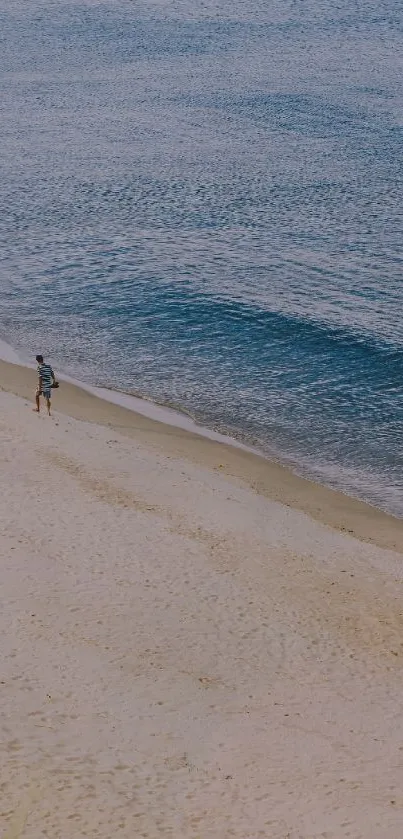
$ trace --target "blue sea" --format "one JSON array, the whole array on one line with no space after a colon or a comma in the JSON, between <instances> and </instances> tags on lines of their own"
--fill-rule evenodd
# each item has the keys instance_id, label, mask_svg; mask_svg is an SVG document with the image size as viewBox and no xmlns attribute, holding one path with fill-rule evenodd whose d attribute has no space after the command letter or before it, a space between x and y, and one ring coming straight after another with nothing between
<instances>
[{"instance_id":1,"label":"blue sea","mask_svg":"<svg viewBox=\"0 0 403 839\"><path fill-rule=\"evenodd\" d=\"M193 0L120 1L4 0L0 4L0 336L27 358L41 350L58 369L89 383L125 390L188 412L200 423L235 436L302 473L403 516L403 10L398 0Z\"/></svg>"}]
</instances>

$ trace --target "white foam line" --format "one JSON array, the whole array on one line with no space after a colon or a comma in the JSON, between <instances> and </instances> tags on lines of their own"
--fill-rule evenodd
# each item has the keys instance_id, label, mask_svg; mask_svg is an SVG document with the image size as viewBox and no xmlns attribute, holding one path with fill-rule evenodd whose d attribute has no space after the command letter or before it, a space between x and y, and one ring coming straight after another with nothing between
<instances>
[{"instance_id":1,"label":"white foam line","mask_svg":"<svg viewBox=\"0 0 403 839\"><path fill-rule=\"evenodd\" d=\"M126 408L154 420L212 439L218 442L225 443L246 450L251 451L253 450L231 437L219 433L200 425L191 418L174 410L125 393L113 391L103 388L89 386L73 380L69 381L105 400Z\"/></svg>"},{"instance_id":2,"label":"white foam line","mask_svg":"<svg viewBox=\"0 0 403 839\"><path fill-rule=\"evenodd\" d=\"M58 379L74 385L101 399L120 406L153 420L187 431L212 440L258 454L256 450L243 444L235 439L197 424L193 419L175 410L128 394L86 384L67 375L58 373ZM25 367L35 369L35 365L22 359L12 347L0 339L0 359Z\"/></svg>"}]
</instances>

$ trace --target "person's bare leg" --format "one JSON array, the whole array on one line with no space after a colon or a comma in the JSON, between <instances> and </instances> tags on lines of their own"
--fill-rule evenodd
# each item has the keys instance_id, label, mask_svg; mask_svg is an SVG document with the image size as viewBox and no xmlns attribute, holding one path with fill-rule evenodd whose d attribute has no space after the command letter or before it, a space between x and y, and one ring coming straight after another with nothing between
<instances>
[{"instance_id":1,"label":"person's bare leg","mask_svg":"<svg viewBox=\"0 0 403 839\"><path fill-rule=\"evenodd\" d=\"M48 416L51 416L51 401L47 396L46 400Z\"/></svg>"},{"instance_id":2,"label":"person's bare leg","mask_svg":"<svg viewBox=\"0 0 403 839\"><path fill-rule=\"evenodd\" d=\"M36 405L36 409L33 410L39 413L40 411L40 393L38 392L36 392L35 397Z\"/></svg>"}]
</instances>

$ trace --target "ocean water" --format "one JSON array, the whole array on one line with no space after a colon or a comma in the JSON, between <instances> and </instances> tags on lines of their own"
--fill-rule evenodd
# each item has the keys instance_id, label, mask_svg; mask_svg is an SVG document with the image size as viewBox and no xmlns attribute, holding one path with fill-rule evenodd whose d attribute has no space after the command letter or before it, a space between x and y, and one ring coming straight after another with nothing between
<instances>
[{"instance_id":1,"label":"ocean water","mask_svg":"<svg viewBox=\"0 0 403 839\"><path fill-rule=\"evenodd\" d=\"M403 249L403 11L397 0L293 0L124 2L0 1L0 336L26 357L44 351L59 369L90 383L126 390L187 411L200 422L252 444L305 474L403 516Z\"/></svg>"}]
</instances>

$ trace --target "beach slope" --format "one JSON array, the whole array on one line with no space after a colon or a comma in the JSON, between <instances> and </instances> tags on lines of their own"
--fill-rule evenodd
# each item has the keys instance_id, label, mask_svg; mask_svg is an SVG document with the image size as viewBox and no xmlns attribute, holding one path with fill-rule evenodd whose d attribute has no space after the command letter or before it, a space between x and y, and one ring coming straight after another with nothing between
<instances>
[{"instance_id":1,"label":"beach slope","mask_svg":"<svg viewBox=\"0 0 403 839\"><path fill-rule=\"evenodd\" d=\"M403 662L403 620L402 523L363 505L340 496L307 483L274 465L256 475L254 456L132 415L130 423L125 410L63 388L55 401L64 411L51 419L31 413L32 371L12 375L12 365L3 365L0 396L0 556L2 664L0 678L0 836L4 839L55 837L211 839L348 839L401 839L403 826L401 689Z\"/></svg>"}]
</instances>

